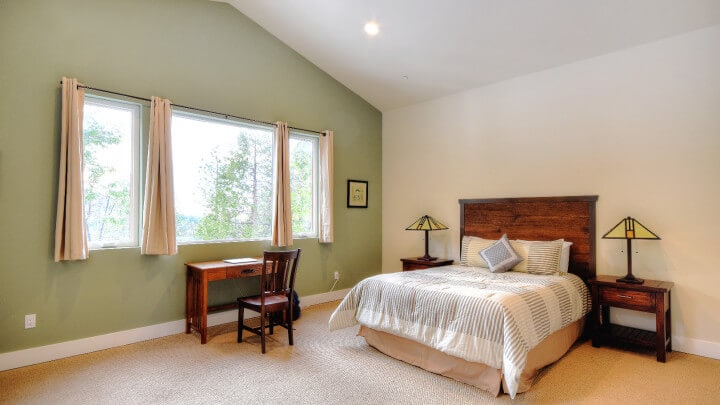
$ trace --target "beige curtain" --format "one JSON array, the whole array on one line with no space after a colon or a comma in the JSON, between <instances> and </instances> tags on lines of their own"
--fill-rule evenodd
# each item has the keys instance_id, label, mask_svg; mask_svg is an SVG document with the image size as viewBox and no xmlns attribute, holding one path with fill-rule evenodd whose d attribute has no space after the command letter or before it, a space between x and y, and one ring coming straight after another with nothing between
<instances>
[{"instance_id":1,"label":"beige curtain","mask_svg":"<svg viewBox=\"0 0 720 405\"><path fill-rule=\"evenodd\" d=\"M62 78L61 140L56 223L55 234L55 249L54 258L56 262L68 260L84 260L88 258L89 250L84 212L83 165L83 123L84 89L78 87L77 79Z\"/></svg>"},{"instance_id":2,"label":"beige curtain","mask_svg":"<svg viewBox=\"0 0 720 405\"><path fill-rule=\"evenodd\" d=\"M320 188L319 221L319 243L330 243L334 242L333 221L333 131L327 129L320 138L320 162L320 168L319 172Z\"/></svg>"},{"instance_id":3,"label":"beige curtain","mask_svg":"<svg viewBox=\"0 0 720 405\"><path fill-rule=\"evenodd\" d=\"M174 199L171 130L171 104L169 100L153 96L151 100L150 126L145 189L145 195L143 229L141 253L149 255L172 255L177 253Z\"/></svg>"},{"instance_id":4,"label":"beige curtain","mask_svg":"<svg viewBox=\"0 0 720 405\"><path fill-rule=\"evenodd\" d=\"M274 190L273 193L273 211L272 246L288 246L292 245L292 226L290 196L289 144L289 134L287 124L277 121L276 126L274 143L275 147L275 167L273 173Z\"/></svg>"}]
</instances>

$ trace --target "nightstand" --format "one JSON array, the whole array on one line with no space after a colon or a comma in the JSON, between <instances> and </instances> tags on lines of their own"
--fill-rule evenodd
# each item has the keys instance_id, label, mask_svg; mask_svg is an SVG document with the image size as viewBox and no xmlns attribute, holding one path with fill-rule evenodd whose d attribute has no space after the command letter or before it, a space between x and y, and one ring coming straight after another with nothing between
<instances>
[{"instance_id":1,"label":"nightstand","mask_svg":"<svg viewBox=\"0 0 720 405\"><path fill-rule=\"evenodd\" d=\"M405 258L401 259L403 266L403 271L407 271L425 269L453 264L453 259L441 259L439 258L433 261L420 260L415 257L412 258Z\"/></svg>"},{"instance_id":2,"label":"nightstand","mask_svg":"<svg viewBox=\"0 0 720 405\"><path fill-rule=\"evenodd\" d=\"M674 284L670 282L653 280L645 280L643 284L633 284L617 282L617 276L600 275L588 281L592 291L593 330L592 345L599 348L603 342L621 342L641 345L646 347L655 348L657 361L665 362L667 352L671 352L671 318L670 291ZM656 318L656 332L610 324L610 307L622 308L650 313L654 313Z\"/></svg>"}]
</instances>

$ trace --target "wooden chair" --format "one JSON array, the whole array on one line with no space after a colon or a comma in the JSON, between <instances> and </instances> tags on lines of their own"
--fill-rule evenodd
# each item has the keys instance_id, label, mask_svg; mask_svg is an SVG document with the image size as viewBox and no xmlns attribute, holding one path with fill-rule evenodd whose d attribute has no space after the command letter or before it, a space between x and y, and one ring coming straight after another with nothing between
<instances>
[{"instance_id":1,"label":"wooden chair","mask_svg":"<svg viewBox=\"0 0 720 405\"><path fill-rule=\"evenodd\" d=\"M288 330L289 345L293 345L293 333L292 322L294 282L301 249L287 251L268 251L264 252L261 282L261 294L256 296L238 298L238 328L237 343L242 342L242 330L247 330L260 336L262 353L266 353L265 338L265 329L269 328L272 335L274 326L282 326ZM255 329L244 324L244 308L247 308L260 313L260 326Z\"/></svg>"}]
</instances>

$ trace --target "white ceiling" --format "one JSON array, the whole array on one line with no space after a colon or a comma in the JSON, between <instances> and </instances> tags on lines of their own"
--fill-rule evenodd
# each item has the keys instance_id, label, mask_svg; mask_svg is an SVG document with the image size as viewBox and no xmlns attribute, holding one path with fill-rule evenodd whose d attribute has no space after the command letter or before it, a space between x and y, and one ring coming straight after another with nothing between
<instances>
[{"instance_id":1,"label":"white ceiling","mask_svg":"<svg viewBox=\"0 0 720 405\"><path fill-rule=\"evenodd\" d=\"M720 23L720 0L215 0L229 3L314 64L382 111L386 111L649 42ZM380 25L380 35L370 38L363 32L363 25L373 19Z\"/></svg>"}]
</instances>

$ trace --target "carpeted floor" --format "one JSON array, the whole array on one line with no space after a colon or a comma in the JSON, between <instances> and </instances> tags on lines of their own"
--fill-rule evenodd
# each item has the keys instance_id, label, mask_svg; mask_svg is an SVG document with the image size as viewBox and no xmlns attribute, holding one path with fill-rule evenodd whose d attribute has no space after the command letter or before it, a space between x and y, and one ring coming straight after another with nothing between
<instances>
[{"instance_id":1,"label":"carpeted floor","mask_svg":"<svg viewBox=\"0 0 720 405\"><path fill-rule=\"evenodd\" d=\"M260 354L259 338L251 334L243 344L237 344L234 323L211 328L207 345L200 345L198 334L188 335L182 334L8 371L0 372L0 403L85 404L150 404L223 403L314 404L463 404L517 403L554 404L558 403L715 404L720 400L720 361L676 352L669 353L667 363L657 363L653 352L641 353L611 348L593 348L589 342L578 343L563 359L541 372L532 389L512 400L505 394L497 398L475 388L425 371L390 358L369 347L362 338L355 336L357 327L331 332L326 328L329 316L338 302L306 308L296 324L295 347L286 346L287 332L280 328L268 343L268 354Z\"/></svg>"}]
</instances>

